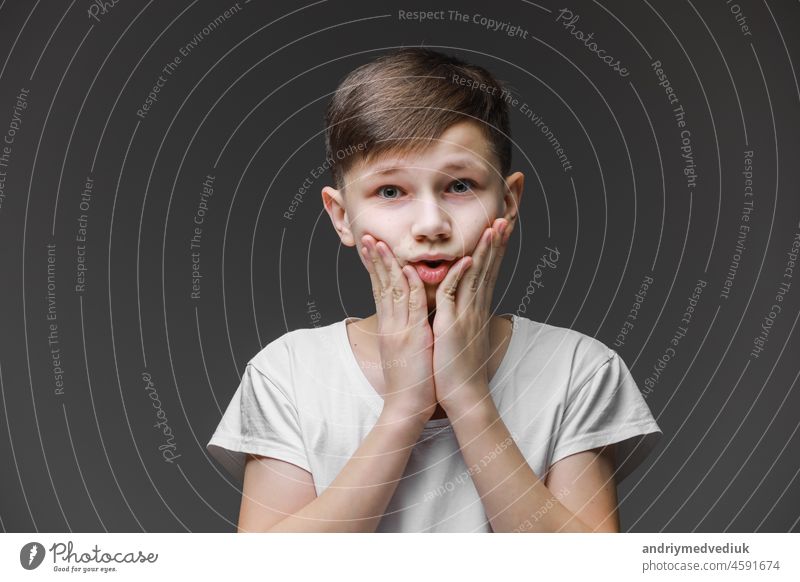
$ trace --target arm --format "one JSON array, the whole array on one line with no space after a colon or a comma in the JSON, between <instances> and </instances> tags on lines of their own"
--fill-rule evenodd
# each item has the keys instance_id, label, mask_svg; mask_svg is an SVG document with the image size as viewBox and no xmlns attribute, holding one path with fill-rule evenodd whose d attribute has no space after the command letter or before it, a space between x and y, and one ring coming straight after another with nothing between
<instances>
[{"instance_id":1,"label":"arm","mask_svg":"<svg viewBox=\"0 0 800 582\"><path fill-rule=\"evenodd\" d=\"M251 460L253 479L245 477L241 521L245 524L253 523L270 532L375 532L405 470L412 450L437 404L432 365L433 334L429 324L425 287L417 272L409 266L401 267L388 245L364 233L359 255L369 273L376 305L378 348L382 361L397 360L411 362L401 371L395 367L384 368L383 409L375 425L334 480L319 497L314 497L311 475L299 467L281 471L261 467ZM327 209L341 205L330 202L340 193L326 187L323 191ZM265 497L269 497L269 503L257 503ZM274 458L268 463L281 463ZM298 481L302 492L296 491ZM245 502L252 497L256 503Z\"/></svg>"},{"instance_id":2,"label":"arm","mask_svg":"<svg viewBox=\"0 0 800 582\"><path fill-rule=\"evenodd\" d=\"M436 291L437 306L433 328L435 343L433 356L436 395L452 422L461 451L494 532L520 531L573 532L616 531L616 493L613 478L613 451L581 453L559 461L549 476L552 482L550 489L531 469L502 420L490 395L488 364L492 345L489 329L492 293L516 214L516 204L508 204L504 217L493 221L480 238L472 255L463 257L448 273ZM522 185L522 174L516 172L506 184L519 197ZM562 489L554 496L550 490L560 485Z\"/></svg>"},{"instance_id":3,"label":"arm","mask_svg":"<svg viewBox=\"0 0 800 582\"><path fill-rule=\"evenodd\" d=\"M248 473L253 462L248 462L245 479L240 526L273 524L265 531L276 532L374 532L388 505L407 464L412 449L424 426L424 419L401 414L393 414L384 407L384 411L357 450L328 488L318 497L314 497L313 486L309 490L310 475L307 471L290 465L297 471L280 473L269 468L253 471L255 477L248 481ZM301 484L298 489L298 475Z\"/></svg>"},{"instance_id":4,"label":"arm","mask_svg":"<svg viewBox=\"0 0 800 582\"><path fill-rule=\"evenodd\" d=\"M547 476L547 486L530 468L502 420L492 400L489 398L463 412L447 414L456 420L453 425L463 456L482 501L494 532L526 531L549 532L619 532L616 491L613 475L613 447L588 451L564 458L553 466Z\"/></svg>"}]
</instances>

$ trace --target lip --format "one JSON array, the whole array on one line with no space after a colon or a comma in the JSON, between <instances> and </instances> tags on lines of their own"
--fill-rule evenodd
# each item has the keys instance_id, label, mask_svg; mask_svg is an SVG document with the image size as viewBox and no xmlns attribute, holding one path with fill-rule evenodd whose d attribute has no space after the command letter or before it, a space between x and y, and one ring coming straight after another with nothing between
<instances>
[{"instance_id":1,"label":"lip","mask_svg":"<svg viewBox=\"0 0 800 582\"><path fill-rule=\"evenodd\" d=\"M431 284L433 285L441 283L444 279L453 263L452 261L447 261L434 268L427 265L423 262L412 262L410 263L416 270L421 280L425 283Z\"/></svg>"},{"instance_id":2,"label":"lip","mask_svg":"<svg viewBox=\"0 0 800 582\"><path fill-rule=\"evenodd\" d=\"M450 262L456 258L450 255L438 254L424 254L414 258L408 260L409 263L415 263L427 260L432 261L441 260Z\"/></svg>"}]
</instances>

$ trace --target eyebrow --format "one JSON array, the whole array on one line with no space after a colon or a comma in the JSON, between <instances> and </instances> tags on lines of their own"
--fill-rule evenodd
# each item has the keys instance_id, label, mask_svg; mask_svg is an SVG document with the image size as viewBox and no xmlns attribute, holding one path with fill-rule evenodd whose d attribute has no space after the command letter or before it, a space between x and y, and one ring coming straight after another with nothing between
<instances>
[{"instance_id":1,"label":"eyebrow","mask_svg":"<svg viewBox=\"0 0 800 582\"><path fill-rule=\"evenodd\" d=\"M486 167L482 164L467 160L454 160L438 168L441 170L460 170L471 169L481 171L486 171ZM384 164L379 166L366 177L380 176L387 175L399 172L413 170L417 168L414 166L399 167L394 163Z\"/></svg>"}]
</instances>

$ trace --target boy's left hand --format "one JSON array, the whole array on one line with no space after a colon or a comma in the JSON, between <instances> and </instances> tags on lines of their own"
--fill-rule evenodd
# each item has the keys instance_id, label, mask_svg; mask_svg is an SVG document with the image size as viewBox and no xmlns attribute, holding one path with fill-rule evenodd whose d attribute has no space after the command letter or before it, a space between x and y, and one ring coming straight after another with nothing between
<instances>
[{"instance_id":1,"label":"boy's left hand","mask_svg":"<svg viewBox=\"0 0 800 582\"><path fill-rule=\"evenodd\" d=\"M432 328L434 337L433 358L434 379L437 399L449 416L457 410L467 410L488 396L488 362L491 355L490 334L490 312L494 288L511 229L507 219L499 218L485 230L472 255L464 257L454 264L436 291L436 310Z\"/></svg>"}]
</instances>

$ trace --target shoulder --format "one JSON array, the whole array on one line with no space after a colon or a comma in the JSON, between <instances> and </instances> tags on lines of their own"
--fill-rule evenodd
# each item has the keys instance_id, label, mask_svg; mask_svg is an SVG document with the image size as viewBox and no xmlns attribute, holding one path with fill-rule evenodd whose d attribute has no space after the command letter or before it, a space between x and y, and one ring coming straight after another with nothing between
<instances>
[{"instance_id":1,"label":"shoulder","mask_svg":"<svg viewBox=\"0 0 800 582\"><path fill-rule=\"evenodd\" d=\"M276 384L289 387L291 380L297 376L298 370L309 370L316 367L329 365L329 358L336 357L336 351L337 346L334 335L338 330L336 323L330 325L308 328L300 328L286 332L271 341L249 360L248 364L261 374L267 377Z\"/></svg>"},{"instance_id":2,"label":"shoulder","mask_svg":"<svg viewBox=\"0 0 800 582\"><path fill-rule=\"evenodd\" d=\"M587 334L570 328L557 326L532 320L521 316L515 316L515 333L521 331L527 344L526 349L536 350L539 354L548 358L550 364L569 369L571 384L580 385L613 358L617 356L616 352L601 341Z\"/></svg>"}]
</instances>

